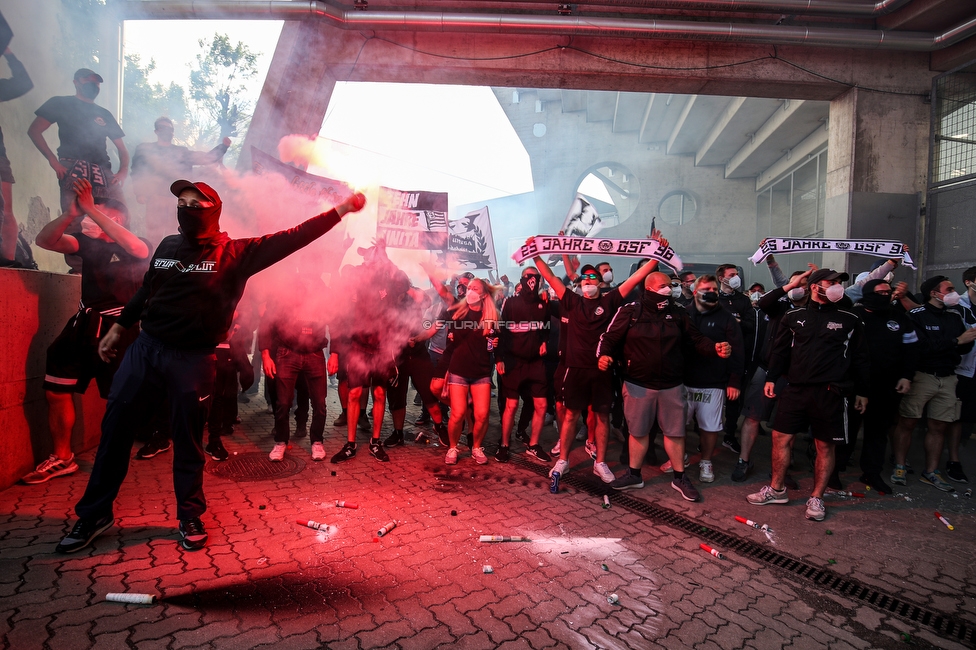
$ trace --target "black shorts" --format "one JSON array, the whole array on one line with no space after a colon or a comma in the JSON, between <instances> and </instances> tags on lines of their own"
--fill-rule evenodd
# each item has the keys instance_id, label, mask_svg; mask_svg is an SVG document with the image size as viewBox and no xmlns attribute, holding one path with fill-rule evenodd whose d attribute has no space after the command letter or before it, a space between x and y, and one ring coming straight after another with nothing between
<instances>
[{"instance_id":1,"label":"black shorts","mask_svg":"<svg viewBox=\"0 0 976 650\"><path fill-rule=\"evenodd\" d=\"M566 374L566 366L560 361L556 367L553 376L552 383L555 402L560 403L565 403L564 382Z\"/></svg>"},{"instance_id":2,"label":"black shorts","mask_svg":"<svg viewBox=\"0 0 976 650\"><path fill-rule=\"evenodd\" d=\"M390 387L387 393L387 399L391 413L396 410L406 408L409 383L412 381L425 406L429 407L436 403L436 399L432 395L430 388L433 370L433 366L426 351L421 355L411 355L400 360L397 366L399 372L396 385Z\"/></svg>"},{"instance_id":3,"label":"black shorts","mask_svg":"<svg viewBox=\"0 0 976 650\"><path fill-rule=\"evenodd\" d=\"M956 397L962 401L961 409L961 413L959 421L963 423L976 423L976 379L966 377L962 375L957 375Z\"/></svg>"},{"instance_id":4,"label":"black shorts","mask_svg":"<svg viewBox=\"0 0 976 650\"><path fill-rule=\"evenodd\" d=\"M805 433L809 428L814 438L825 442L846 443L848 439L847 430L847 399L838 391L823 383L813 385L787 385L778 396L777 410L773 426L774 430L783 433L793 435Z\"/></svg>"},{"instance_id":5,"label":"black shorts","mask_svg":"<svg viewBox=\"0 0 976 650\"><path fill-rule=\"evenodd\" d=\"M601 371L597 368L569 368L564 372L563 387L564 404L568 410L583 412L588 407L595 413L610 414L614 399L611 373L607 371Z\"/></svg>"},{"instance_id":6,"label":"black shorts","mask_svg":"<svg viewBox=\"0 0 976 650\"><path fill-rule=\"evenodd\" d=\"M379 355L364 354L357 351L349 351L344 356L340 355L345 369L347 383L349 388L382 386L387 388L397 377L397 369L392 357L385 361L379 359Z\"/></svg>"},{"instance_id":7,"label":"black shorts","mask_svg":"<svg viewBox=\"0 0 976 650\"><path fill-rule=\"evenodd\" d=\"M540 359L533 361L517 361L511 368L506 365L505 372L501 377L501 382L504 396L506 400L518 400L523 392L533 398L545 398L547 391L547 382L544 362Z\"/></svg>"},{"instance_id":8,"label":"black shorts","mask_svg":"<svg viewBox=\"0 0 976 650\"><path fill-rule=\"evenodd\" d=\"M113 378L120 364L126 349L135 339L138 334L137 328L131 328L123 334L117 347L117 354L111 363L102 362L97 352L99 340L115 322L117 316L103 315L93 310L86 309L78 312L71 318L47 351L46 370L43 386L45 390L58 393L85 393L92 379L96 380L101 397L107 399Z\"/></svg>"}]
</instances>

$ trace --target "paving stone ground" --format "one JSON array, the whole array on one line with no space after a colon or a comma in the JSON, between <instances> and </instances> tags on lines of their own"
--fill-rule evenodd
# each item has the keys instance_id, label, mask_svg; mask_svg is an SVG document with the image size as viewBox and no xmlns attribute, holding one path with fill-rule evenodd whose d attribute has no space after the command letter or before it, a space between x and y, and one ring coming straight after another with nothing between
<instances>
[{"instance_id":1,"label":"paving stone ground","mask_svg":"<svg viewBox=\"0 0 976 650\"><path fill-rule=\"evenodd\" d=\"M442 447L414 444L389 450L392 462L383 465L370 457L363 443L355 459L338 465L311 462L308 439L294 441L288 454L304 462L301 472L280 479L242 482L206 474L208 547L192 554L178 548L171 473L172 453L133 463L116 505L117 525L77 555L54 555L53 548L73 522L73 506L84 490L94 452L79 456L80 472L37 486L16 485L0 493L0 640L8 648L406 648L944 648L967 647L923 625L830 591L785 570L728 551L722 561L700 550L698 538L621 507L602 508L602 499L572 487L552 496L545 476L522 463L476 465L465 449L457 466L444 466ZM667 507L706 526L769 545L762 534L734 521L736 514L770 525L776 532L774 550L833 571L883 593L976 627L976 509L971 499L944 494L912 478L897 498L868 493L865 499L832 499L825 523L805 521L803 504L813 482L802 441L797 446L795 473L801 487L788 506L754 507L744 497L764 484L770 439L761 437L755 457L760 466L744 485L728 480L736 457L724 449L716 460L716 482L701 487L703 502L685 503L657 468L645 467L645 488L628 494ZM241 406L242 423L225 443L232 456L271 450L273 421L261 397ZM105 602L108 592L148 593L159 598L153 606ZM573 473L597 482L582 444L572 453ZM346 433L328 426L325 434L329 456L340 448ZM484 534L529 537L531 542L479 543ZM964 449L963 462L976 478L976 442ZM299 517L329 524L326 532L297 526ZM850 489L863 490L853 469L844 475ZM329 425L338 411L335 393L329 392ZM951 532L933 515L938 509L956 528ZM359 509L335 508L336 499L359 503ZM392 519L398 526L380 538L377 530ZM497 418L493 418L487 441L499 439ZM555 430L548 426L542 435L549 446L555 442ZM921 465L919 442L910 460ZM611 444L610 458L617 459L620 443Z\"/></svg>"}]
</instances>

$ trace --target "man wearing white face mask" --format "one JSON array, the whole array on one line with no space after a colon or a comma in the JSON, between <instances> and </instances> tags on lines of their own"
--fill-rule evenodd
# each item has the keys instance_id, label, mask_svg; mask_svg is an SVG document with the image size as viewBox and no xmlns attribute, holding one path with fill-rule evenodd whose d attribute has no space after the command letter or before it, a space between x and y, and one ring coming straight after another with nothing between
<instances>
[{"instance_id":1,"label":"man wearing white face mask","mask_svg":"<svg viewBox=\"0 0 976 650\"><path fill-rule=\"evenodd\" d=\"M890 481L897 485L905 485L907 471L905 465L912 434L927 405L928 428L925 436L926 466L919 480L947 493L955 490L940 476L938 469L947 427L960 418L961 402L956 395L957 376L955 370L962 356L971 351L976 337L976 329L967 329L959 312L948 308L959 304L960 298L947 276L933 276L921 284L920 292L925 303L907 314L919 334L919 362L909 393L905 395L899 406L899 421L893 437L895 468Z\"/></svg>"},{"instance_id":2,"label":"man wearing white face mask","mask_svg":"<svg viewBox=\"0 0 976 650\"><path fill-rule=\"evenodd\" d=\"M848 437L846 413L848 398L854 397L856 410L863 413L868 406L866 397L869 381L869 360L861 321L857 315L838 307L837 303L844 297L844 288L839 282L849 280L849 275L828 269L819 269L809 276L811 299L805 308L791 310L783 316L771 353L764 393L770 399L777 397L775 382L784 375L789 383L779 394L778 412L774 422L771 484L746 498L754 505L785 504L789 500L784 484L793 442L797 434L812 431L817 451L814 488L806 504L806 519L823 521L826 515L822 498L834 465L836 444L846 442Z\"/></svg>"},{"instance_id":3,"label":"man wearing white face mask","mask_svg":"<svg viewBox=\"0 0 976 650\"><path fill-rule=\"evenodd\" d=\"M36 237L36 243L47 250L79 256L82 261L81 307L48 350L44 387L49 409L49 424L54 452L33 471L22 479L24 483L35 484L78 471L71 448L71 434L76 417L73 399L73 393L84 393L93 378L96 382L102 397L107 399L112 381L121 360L121 355L110 363L101 362L97 353L98 340L116 321L123 307L139 288L148 266L149 244L122 227L124 205L116 202L95 206L90 183L85 180L76 180L73 187L77 198L66 212L46 225ZM65 233L75 220L80 220L81 232L73 235ZM134 332L119 344L123 350L136 338Z\"/></svg>"}]
</instances>

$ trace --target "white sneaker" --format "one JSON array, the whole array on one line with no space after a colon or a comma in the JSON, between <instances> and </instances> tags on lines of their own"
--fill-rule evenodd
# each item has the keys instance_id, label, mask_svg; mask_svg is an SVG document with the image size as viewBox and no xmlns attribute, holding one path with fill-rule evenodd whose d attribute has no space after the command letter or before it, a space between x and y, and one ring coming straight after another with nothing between
<instances>
[{"instance_id":1,"label":"white sneaker","mask_svg":"<svg viewBox=\"0 0 976 650\"><path fill-rule=\"evenodd\" d=\"M590 455L593 460L596 460L597 456L597 450L596 446L594 442L588 440L585 444L585 451Z\"/></svg>"},{"instance_id":2,"label":"white sneaker","mask_svg":"<svg viewBox=\"0 0 976 650\"><path fill-rule=\"evenodd\" d=\"M699 464L700 468L700 481L704 483L709 483L714 481L714 474L712 461L701 460Z\"/></svg>"},{"instance_id":3,"label":"white sneaker","mask_svg":"<svg viewBox=\"0 0 976 650\"><path fill-rule=\"evenodd\" d=\"M269 455L270 460L274 462L278 462L282 461L287 447L286 443L276 443L273 449Z\"/></svg>"},{"instance_id":4,"label":"white sneaker","mask_svg":"<svg viewBox=\"0 0 976 650\"><path fill-rule=\"evenodd\" d=\"M561 452L561 441L557 441L556 445L549 452L553 455L557 455L558 456Z\"/></svg>"},{"instance_id":5,"label":"white sneaker","mask_svg":"<svg viewBox=\"0 0 976 650\"><path fill-rule=\"evenodd\" d=\"M558 460L550 471L548 476L551 478L554 472L558 472L562 475L565 475L569 469L569 465L568 461L562 460Z\"/></svg>"},{"instance_id":6,"label":"white sneaker","mask_svg":"<svg viewBox=\"0 0 976 650\"><path fill-rule=\"evenodd\" d=\"M670 460L669 460L659 467L660 471L667 473L673 473L673 468L672 464ZM684 462L686 466L689 456L686 452L684 456Z\"/></svg>"},{"instance_id":7,"label":"white sneaker","mask_svg":"<svg viewBox=\"0 0 976 650\"><path fill-rule=\"evenodd\" d=\"M601 479L605 483L612 483L616 478L610 469L607 463L603 462L601 463L595 463L593 467L593 473Z\"/></svg>"},{"instance_id":8,"label":"white sneaker","mask_svg":"<svg viewBox=\"0 0 976 650\"><path fill-rule=\"evenodd\" d=\"M458 450L455 446L448 449L445 458L445 463L449 465L457 464L458 456Z\"/></svg>"},{"instance_id":9,"label":"white sneaker","mask_svg":"<svg viewBox=\"0 0 976 650\"><path fill-rule=\"evenodd\" d=\"M471 449L472 456L476 463L480 465L486 464L488 460L483 447L477 447Z\"/></svg>"},{"instance_id":10,"label":"white sneaker","mask_svg":"<svg viewBox=\"0 0 976 650\"><path fill-rule=\"evenodd\" d=\"M311 447L311 456L313 461L320 461L325 459L326 455L323 443L319 442L314 442Z\"/></svg>"}]
</instances>

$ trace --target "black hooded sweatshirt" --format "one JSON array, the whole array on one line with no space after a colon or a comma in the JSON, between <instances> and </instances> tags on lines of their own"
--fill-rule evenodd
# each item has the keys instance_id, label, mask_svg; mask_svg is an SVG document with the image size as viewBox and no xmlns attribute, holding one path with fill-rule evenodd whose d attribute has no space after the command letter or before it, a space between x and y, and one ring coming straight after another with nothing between
<instances>
[{"instance_id":1,"label":"black hooded sweatshirt","mask_svg":"<svg viewBox=\"0 0 976 650\"><path fill-rule=\"evenodd\" d=\"M212 348L225 339L232 322L234 312L249 278L312 242L339 223L340 218L335 210L330 210L287 230L255 238L232 239L224 232L203 241L188 238L181 234L165 237L155 251L141 287L125 307L117 323L126 328L141 320L143 330L169 347L186 350L200 350Z\"/></svg>"}]
</instances>

